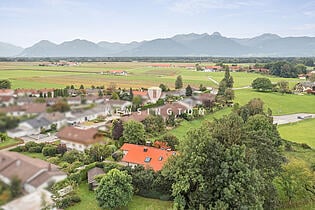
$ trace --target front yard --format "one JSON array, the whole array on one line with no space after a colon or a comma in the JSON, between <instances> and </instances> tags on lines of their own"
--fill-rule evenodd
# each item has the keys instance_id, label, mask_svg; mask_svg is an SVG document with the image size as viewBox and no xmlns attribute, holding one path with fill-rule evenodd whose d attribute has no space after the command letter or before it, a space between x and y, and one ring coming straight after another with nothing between
<instances>
[{"instance_id":1,"label":"front yard","mask_svg":"<svg viewBox=\"0 0 315 210\"><path fill-rule=\"evenodd\" d=\"M0 143L0 150L3 149L13 146L14 146L18 144L22 142L21 141L16 139L8 138L7 139L1 142Z\"/></svg>"},{"instance_id":2,"label":"front yard","mask_svg":"<svg viewBox=\"0 0 315 210\"><path fill-rule=\"evenodd\" d=\"M163 201L155 199L151 199L138 196L134 196L133 199L126 208L122 208L122 210L140 210L138 209L145 210L163 210L172 209L172 202L168 201ZM69 210L79 210L83 209L94 210L102 210L99 207L97 202L93 191L88 190L88 186L87 183L84 183L80 184L77 190L77 194L81 197L81 202L75 205L68 208L66 209Z\"/></svg>"}]
</instances>

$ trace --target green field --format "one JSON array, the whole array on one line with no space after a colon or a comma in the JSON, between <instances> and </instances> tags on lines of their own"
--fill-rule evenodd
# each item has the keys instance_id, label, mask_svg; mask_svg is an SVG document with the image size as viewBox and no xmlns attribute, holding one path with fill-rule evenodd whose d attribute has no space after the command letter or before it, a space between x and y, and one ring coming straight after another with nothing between
<instances>
[{"instance_id":1,"label":"green field","mask_svg":"<svg viewBox=\"0 0 315 210\"><path fill-rule=\"evenodd\" d=\"M151 67L152 63L138 62L89 62L83 63L78 66L39 66L39 63L33 62L4 62L0 64L0 79L11 79L14 88L48 88L55 87L60 88L70 84L78 85L82 84L88 87L92 85L98 86L103 85L108 87L110 83L116 83L117 87L127 88L131 87L136 88L156 86L162 83L167 84L170 88L174 88L174 83L177 76L182 74L184 86L190 85L197 88L201 83L205 86L217 87L216 83L209 79L209 77L218 82L223 78L225 72L198 72L192 69L178 67L182 64L172 64L176 67ZM290 79L268 76L254 73L238 72L231 72L235 82L233 86L237 88L249 86L255 78L264 76L270 78L272 82L277 82L281 80L289 80L291 87L301 80L295 79ZM101 75L100 72L105 72L109 70L118 70L116 69L128 71L128 76ZM211 64L203 64L206 65L213 65Z\"/></svg>"},{"instance_id":2,"label":"green field","mask_svg":"<svg viewBox=\"0 0 315 210\"><path fill-rule=\"evenodd\" d=\"M278 129L282 138L293 142L303 143L307 144L313 148L315 148L315 119L307 119L309 120L304 120L300 122L287 124L278 126Z\"/></svg>"},{"instance_id":3,"label":"green field","mask_svg":"<svg viewBox=\"0 0 315 210\"><path fill-rule=\"evenodd\" d=\"M146 198L138 196L134 196L132 200L128 205L128 207L120 209L123 210L163 210L172 209L172 202L164 201L153 199ZM88 187L86 183L80 185L77 191L77 192L81 199L81 202L73 206L66 209L70 210L99 210L101 209L98 205L93 191L88 190Z\"/></svg>"},{"instance_id":4,"label":"green field","mask_svg":"<svg viewBox=\"0 0 315 210\"><path fill-rule=\"evenodd\" d=\"M245 89L241 90L235 90L235 99L234 101L244 106L250 99L255 98L259 98L263 100L266 108L270 108L273 112L273 115L280 115L298 113L315 113L315 96L309 95L303 95L287 94L283 95L279 93L272 93L258 92L251 89Z\"/></svg>"},{"instance_id":5,"label":"green field","mask_svg":"<svg viewBox=\"0 0 315 210\"><path fill-rule=\"evenodd\" d=\"M214 113L209 114L199 119L191 121L183 121L175 128L169 131L168 133L175 135L178 139L183 139L188 131L194 129L199 128L202 124L203 123L207 121L210 121L216 118L220 118L224 115L228 115L231 111L231 109L229 108L225 108L227 109L220 110Z\"/></svg>"}]
</instances>

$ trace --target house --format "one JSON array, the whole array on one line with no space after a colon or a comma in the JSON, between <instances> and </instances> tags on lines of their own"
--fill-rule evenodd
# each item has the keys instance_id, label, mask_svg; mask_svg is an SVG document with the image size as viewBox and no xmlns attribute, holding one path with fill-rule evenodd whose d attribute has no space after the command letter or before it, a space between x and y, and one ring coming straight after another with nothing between
<instances>
[{"instance_id":1,"label":"house","mask_svg":"<svg viewBox=\"0 0 315 210\"><path fill-rule=\"evenodd\" d=\"M315 93L315 82L306 81L304 82L300 82L295 85L295 90L296 92L300 92Z\"/></svg>"},{"instance_id":2,"label":"house","mask_svg":"<svg viewBox=\"0 0 315 210\"><path fill-rule=\"evenodd\" d=\"M80 105L82 101L81 96L77 96L73 97L68 97L67 99L67 103L70 105Z\"/></svg>"},{"instance_id":3,"label":"house","mask_svg":"<svg viewBox=\"0 0 315 210\"><path fill-rule=\"evenodd\" d=\"M214 94L208 93L205 93L201 94L197 96L193 96L194 99L198 101L198 104L200 104L206 107L212 107L215 101L216 95Z\"/></svg>"},{"instance_id":4,"label":"house","mask_svg":"<svg viewBox=\"0 0 315 210\"><path fill-rule=\"evenodd\" d=\"M35 118L20 122L17 128L13 129L7 131L8 136L12 138L17 138L25 136L40 134L42 130L50 130L52 125L55 124L57 127L57 129L67 124L67 121L64 113L55 112L53 113L43 113L38 116Z\"/></svg>"},{"instance_id":5,"label":"house","mask_svg":"<svg viewBox=\"0 0 315 210\"><path fill-rule=\"evenodd\" d=\"M16 89L15 91L15 95L18 97L29 96L27 97L31 96L36 95L37 91L34 89Z\"/></svg>"},{"instance_id":6,"label":"house","mask_svg":"<svg viewBox=\"0 0 315 210\"><path fill-rule=\"evenodd\" d=\"M123 152L123 157L121 161L122 162L127 164L128 166L133 167L140 165L144 166L146 168L151 168L155 171L157 171L161 170L164 164L170 156L174 155L177 153L176 152L168 150L160 149L153 147L146 146L142 145L138 145L126 143L120 148Z\"/></svg>"},{"instance_id":7,"label":"house","mask_svg":"<svg viewBox=\"0 0 315 210\"><path fill-rule=\"evenodd\" d=\"M22 106L26 104L34 103L35 101L35 99L31 97L25 96L18 96L15 100L15 101L18 106Z\"/></svg>"},{"instance_id":8,"label":"house","mask_svg":"<svg viewBox=\"0 0 315 210\"><path fill-rule=\"evenodd\" d=\"M4 113L8 116L11 116L18 117L22 116L26 114L26 111L24 107L20 106L8 106L10 107L0 108L0 113Z\"/></svg>"},{"instance_id":9,"label":"house","mask_svg":"<svg viewBox=\"0 0 315 210\"><path fill-rule=\"evenodd\" d=\"M0 96L0 106L9 106L14 104L14 98L11 96Z\"/></svg>"},{"instance_id":10,"label":"house","mask_svg":"<svg viewBox=\"0 0 315 210\"><path fill-rule=\"evenodd\" d=\"M95 167L91 169L87 172L88 180L89 189L91 190L95 190L95 189L99 184L95 179L96 176L100 175L105 174L103 169L101 168Z\"/></svg>"},{"instance_id":11,"label":"house","mask_svg":"<svg viewBox=\"0 0 315 210\"><path fill-rule=\"evenodd\" d=\"M51 198L53 194L44 189L38 189L33 192L24 196L18 198L2 206L1 205L1 209L6 210L19 210L23 209L24 210L28 210L43 209L43 199L45 200L46 206L53 206L54 202Z\"/></svg>"},{"instance_id":12,"label":"house","mask_svg":"<svg viewBox=\"0 0 315 210\"><path fill-rule=\"evenodd\" d=\"M95 104L100 104L104 102L104 98L102 97L101 97L94 95L87 95L85 98L87 104L92 104L97 103Z\"/></svg>"},{"instance_id":13,"label":"house","mask_svg":"<svg viewBox=\"0 0 315 210\"><path fill-rule=\"evenodd\" d=\"M59 170L57 166L42 160L29 157L16 152L2 151L0 153L0 180L5 183L9 185L11 182L12 178L16 177L21 180L22 185L24 190L29 193L33 192L38 189L43 189L49 186L50 183L61 181L67 177L66 173Z\"/></svg>"},{"instance_id":14,"label":"house","mask_svg":"<svg viewBox=\"0 0 315 210\"><path fill-rule=\"evenodd\" d=\"M155 114L158 114L162 116L164 120L168 119L170 117L168 116L174 115L176 117L181 116L179 115L184 114L188 110L192 108L188 105L183 103L177 102L174 103L168 103L160 107L156 108L157 113Z\"/></svg>"},{"instance_id":15,"label":"house","mask_svg":"<svg viewBox=\"0 0 315 210\"><path fill-rule=\"evenodd\" d=\"M109 113L107 111L108 107L105 105L97 105L91 109L85 110L78 110L74 112L66 114L68 124L70 125L74 125L79 124L84 122L93 120L97 119L97 117L101 116L105 116Z\"/></svg>"},{"instance_id":16,"label":"house","mask_svg":"<svg viewBox=\"0 0 315 210\"><path fill-rule=\"evenodd\" d=\"M126 71L122 70L110 70L112 71L108 71L108 75L109 74L117 76L127 76L128 74Z\"/></svg>"},{"instance_id":17,"label":"house","mask_svg":"<svg viewBox=\"0 0 315 210\"><path fill-rule=\"evenodd\" d=\"M214 72L222 70L222 67L220 66L205 66L204 71L205 72Z\"/></svg>"},{"instance_id":18,"label":"house","mask_svg":"<svg viewBox=\"0 0 315 210\"><path fill-rule=\"evenodd\" d=\"M14 94L14 90L10 89L0 89L0 96L13 96Z\"/></svg>"},{"instance_id":19,"label":"house","mask_svg":"<svg viewBox=\"0 0 315 210\"><path fill-rule=\"evenodd\" d=\"M50 127L51 123L46 119L39 116L39 117L32 119L19 123L18 127L14 129L10 130L7 131L8 136L12 138L17 138L30 135L36 134L40 134L41 130L43 129L48 130Z\"/></svg>"},{"instance_id":20,"label":"house","mask_svg":"<svg viewBox=\"0 0 315 210\"><path fill-rule=\"evenodd\" d=\"M105 103L105 111L107 114L111 114L120 113L128 112L129 107L133 106L131 105L133 104L129 101L117 100L106 100Z\"/></svg>"},{"instance_id":21,"label":"house","mask_svg":"<svg viewBox=\"0 0 315 210\"><path fill-rule=\"evenodd\" d=\"M74 149L82 152L94 144L103 142L104 136L98 132L98 129L94 128L84 129L71 126L69 126L61 129L56 135L60 140L62 145L63 144L64 144L68 147L66 148L71 150Z\"/></svg>"}]
</instances>

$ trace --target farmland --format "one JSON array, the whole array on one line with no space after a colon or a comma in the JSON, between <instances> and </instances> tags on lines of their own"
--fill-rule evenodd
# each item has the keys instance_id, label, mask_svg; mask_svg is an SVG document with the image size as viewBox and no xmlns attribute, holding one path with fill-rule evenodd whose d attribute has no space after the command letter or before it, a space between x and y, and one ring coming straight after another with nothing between
<instances>
[{"instance_id":1,"label":"farmland","mask_svg":"<svg viewBox=\"0 0 315 210\"><path fill-rule=\"evenodd\" d=\"M0 64L0 79L9 78L13 84L13 88L26 88L63 87L70 84L78 85L82 84L88 87L92 85L102 85L109 86L110 83L116 83L118 87L125 88L133 87L134 88L156 86L162 83L167 84L170 88L174 88L174 82L177 75L182 75L184 80L184 85L191 85L198 88L201 83L206 86L217 87L217 84L210 80L209 77L218 82L221 80L224 74L223 72L213 72L209 73L205 72L197 72L193 69L190 69L179 67L184 64L175 64L171 67L152 67L152 63L136 62L115 62L107 63L99 62L83 63L77 66L39 66L39 63L33 62L5 62ZM249 86L254 79L263 76L259 74L239 72L231 72L235 82L234 87L238 88L242 87ZM128 72L128 76L119 76L99 74L110 70L124 70ZM281 80L285 80L289 81L291 86L295 84L300 80L296 79L286 79L268 76L272 82L277 82ZM200 65L212 65L204 63Z\"/></svg>"}]
</instances>

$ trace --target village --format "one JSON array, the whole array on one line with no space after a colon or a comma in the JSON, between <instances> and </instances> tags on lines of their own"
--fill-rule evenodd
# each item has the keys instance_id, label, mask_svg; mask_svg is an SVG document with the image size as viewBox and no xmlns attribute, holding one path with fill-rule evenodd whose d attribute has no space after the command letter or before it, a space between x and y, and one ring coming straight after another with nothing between
<instances>
[{"instance_id":1,"label":"village","mask_svg":"<svg viewBox=\"0 0 315 210\"><path fill-rule=\"evenodd\" d=\"M130 89L116 87L120 85L113 83L107 88L93 85L89 87L70 85L64 88L24 89L0 89L1 115L12 122L1 131L7 133L1 136L2 141L9 139L14 139L15 143L4 148L0 155L0 180L8 186L15 184L20 186L20 190L10 202L2 206L3 209L18 209L25 205L35 209L40 209L44 199L47 206L56 206L60 208L66 208L80 202L80 198L75 190L77 185L85 183L84 187L92 191L96 189L99 184L98 177L103 175L111 168L130 168L136 171L151 170L158 175L169 158L178 154L176 149L179 141L175 135L164 135L165 131L174 129L180 122L196 120L219 110L234 106L233 101L233 93L223 92L222 97L218 97L221 88L203 86L196 87L188 85L183 88L183 78L179 75L174 82L176 88L172 90L162 83L157 87ZM236 73L245 69L237 65L228 67L216 66L202 66L189 64L180 66L189 70L208 72L224 72L228 78L231 71ZM298 82L291 91L285 93L301 95L302 94L315 94L315 82L308 81L305 77L305 81ZM128 71L122 70L111 70L99 73L121 77L128 77ZM249 68L251 72L262 75L268 74L269 70L262 68ZM152 64L151 68L172 68L174 65L162 64ZM159 191L158 196L170 196L164 191ZM273 84L267 90L276 89L277 84ZM311 77L314 72L309 72L307 78ZM35 196L39 199L27 199ZM265 90L258 87L258 91Z\"/></svg>"}]
</instances>

